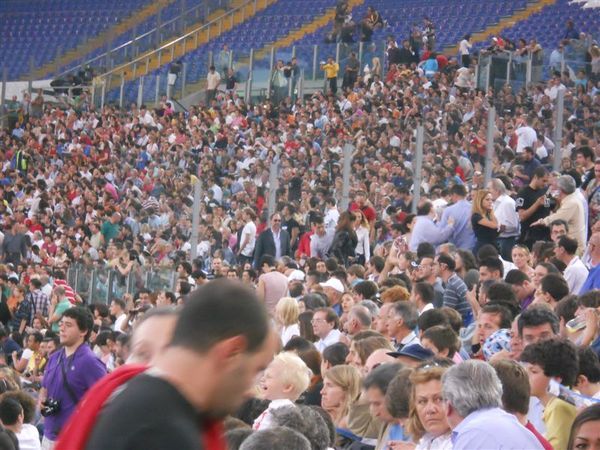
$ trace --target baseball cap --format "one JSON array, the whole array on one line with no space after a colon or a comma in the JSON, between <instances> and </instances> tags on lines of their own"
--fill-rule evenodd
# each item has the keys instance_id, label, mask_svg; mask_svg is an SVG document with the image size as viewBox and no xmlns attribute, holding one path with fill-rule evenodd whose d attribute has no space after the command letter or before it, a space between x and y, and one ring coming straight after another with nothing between
<instances>
[{"instance_id":1,"label":"baseball cap","mask_svg":"<svg viewBox=\"0 0 600 450\"><path fill-rule=\"evenodd\" d=\"M425 348L419 344L413 344L403 348L398 352L390 352L386 354L395 358L403 356L411 358L420 361L428 360L434 357L434 353L430 350Z\"/></svg>"},{"instance_id":2,"label":"baseball cap","mask_svg":"<svg viewBox=\"0 0 600 450\"><path fill-rule=\"evenodd\" d=\"M335 278L331 278L327 281L319 284L323 287L329 287L341 293L345 292L345 289L342 283L339 279Z\"/></svg>"}]
</instances>

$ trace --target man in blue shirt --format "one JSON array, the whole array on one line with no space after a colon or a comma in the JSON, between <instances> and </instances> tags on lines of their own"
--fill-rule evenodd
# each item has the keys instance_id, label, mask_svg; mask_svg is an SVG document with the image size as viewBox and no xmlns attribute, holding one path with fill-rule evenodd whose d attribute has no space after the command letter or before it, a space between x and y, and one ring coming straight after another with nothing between
<instances>
[{"instance_id":1,"label":"man in blue shirt","mask_svg":"<svg viewBox=\"0 0 600 450\"><path fill-rule=\"evenodd\" d=\"M591 237L588 243L588 249L590 261L590 269L587 277L579 292L580 295L594 289L600 289L600 234L595 232Z\"/></svg>"},{"instance_id":2,"label":"man in blue shirt","mask_svg":"<svg viewBox=\"0 0 600 450\"><path fill-rule=\"evenodd\" d=\"M418 213L409 244L409 250L415 253L420 243L429 242L435 247L446 242L452 233L454 222L453 218L449 218L445 226L439 226L434 222L435 212L431 202L427 202L417 210Z\"/></svg>"},{"instance_id":3,"label":"man in blue shirt","mask_svg":"<svg viewBox=\"0 0 600 450\"><path fill-rule=\"evenodd\" d=\"M467 192L465 186L457 184L453 186L450 190L452 205L446 208L443 212L440 224L444 229L448 224L448 220L451 216L454 221L454 225L453 230L449 238L449 242L453 244L459 249L472 250L475 245L475 238L470 219L472 211L472 206L470 202L466 200Z\"/></svg>"},{"instance_id":4,"label":"man in blue shirt","mask_svg":"<svg viewBox=\"0 0 600 450\"><path fill-rule=\"evenodd\" d=\"M442 377L442 391L443 397L446 402L446 411L448 422L452 430L452 438L453 450L475 450L514 449L543 450L542 446L535 436L520 423L515 416L502 410L502 385L494 369L488 364L482 361L470 360L452 367Z\"/></svg>"}]
</instances>

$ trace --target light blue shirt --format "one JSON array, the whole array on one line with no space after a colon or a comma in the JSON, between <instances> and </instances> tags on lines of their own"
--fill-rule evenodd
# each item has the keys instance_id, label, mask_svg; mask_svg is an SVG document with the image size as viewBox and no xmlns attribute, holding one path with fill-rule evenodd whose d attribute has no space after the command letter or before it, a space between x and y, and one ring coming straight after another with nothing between
<instances>
[{"instance_id":1,"label":"light blue shirt","mask_svg":"<svg viewBox=\"0 0 600 450\"><path fill-rule=\"evenodd\" d=\"M519 423L516 417L499 408L490 408L471 413L453 430L452 435L453 450L543 450L543 446L532 433Z\"/></svg>"},{"instance_id":2,"label":"light blue shirt","mask_svg":"<svg viewBox=\"0 0 600 450\"><path fill-rule=\"evenodd\" d=\"M448 241L460 249L471 250L474 248L476 241L470 220L472 209L471 203L464 199L444 209L440 223L442 227L446 227L449 216L455 220L454 228Z\"/></svg>"},{"instance_id":3,"label":"light blue shirt","mask_svg":"<svg viewBox=\"0 0 600 450\"><path fill-rule=\"evenodd\" d=\"M443 227L436 225L432 219L428 216L418 216L412 232L409 247L410 251L415 253L420 243L427 242L431 243L435 247L443 243L447 242L453 230L452 226L447 225Z\"/></svg>"}]
</instances>

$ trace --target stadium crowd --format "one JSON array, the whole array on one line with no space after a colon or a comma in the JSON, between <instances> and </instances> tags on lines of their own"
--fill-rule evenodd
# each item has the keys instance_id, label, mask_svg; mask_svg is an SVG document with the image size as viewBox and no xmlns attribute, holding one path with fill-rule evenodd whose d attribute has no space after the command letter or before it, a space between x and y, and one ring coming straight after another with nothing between
<instances>
[{"instance_id":1,"label":"stadium crowd","mask_svg":"<svg viewBox=\"0 0 600 450\"><path fill-rule=\"evenodd\" d=\"M514 93L508 85L496 92L476 89L472 58L450 59L426 51L417 59L407 40L400 51L390 38L388 65L360 76L340 74L333 57L324 67L330 80L344 77L344 86L303 99L246 104L231 91L212 92L207 103L176 113L166 96L154 109L141 106L94 108L85 92L68 111L45 103L42 95L11 100L8 128L0 130L2 255L0 270L0 412L2 448L43 449L320 449L588 449L600 447L600 91L597 73L573 80L568 73L555 73L546 85L533 85ZM68 285L66 273L73 264L114 270L123 278L149 267L170 267L178 273L173 290L151 291L140 282L135 295L126 294L105 305ZM565 92L565 118L561 171L551 171L555 101L558 90ZM413 215L415 131L418 122L425 126L421 195ZM197 180L204 186L196 258L190 262L192 193ZM493 179L484 184L487 109L495 105ZM343 145L353 145L350 206L343 210ZM268 217L269 167L276 160L281 167L274 214Z\"/></svg>"}]
</instances>

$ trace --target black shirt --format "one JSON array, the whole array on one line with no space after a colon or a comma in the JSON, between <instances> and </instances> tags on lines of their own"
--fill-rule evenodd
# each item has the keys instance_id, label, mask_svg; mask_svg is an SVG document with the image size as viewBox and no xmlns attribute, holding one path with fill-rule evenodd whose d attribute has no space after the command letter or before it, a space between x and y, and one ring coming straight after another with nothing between
<instances>
[{"instance_id":1,"label":"black shirt","mask_svg":"<svg viewBox=\"0 0 600 450\"><path fill-rule=\"evenodd\" d=\"M204 447L201 441L200 418L193 406L169 382L157 377L143 374L136 377L126 384L123 389L110 400L100 413L86 446L86 450L162 450L167 449L190 450L200 450Z\"/></svg>"},{"instance_id":2,"label":"black shirt","mask_svg":"<svg viewBox=\"0 0 600 450\"><path fill-rule=\"evenodd\" d=\"M490 244L495 245L498 234L498 230L484 226L477 223L482 220L483 217L477 213L473 213L471 220L473 230L476 238L478 242L482 245L486 244Z\"/></svg>"},{"instance_id":3,"label":"black shirt","mask_svg":"<svg viewBox=\"0 0 600 450\"><path fill-rule=\"evenodd\" d=\"M548 228L541 226L531 227L530 225L538 220L548 216L551 210L551 204L549 199L546 199L544 205L539 207L527 220L521 222L521 240L526 243L533 243L539 240L550 240ZM528 185L519 191L516 200L516 210L527 210L541 197L546 195L547 189L542 189L534 190Z\"/></svg>"}]
</instances>

